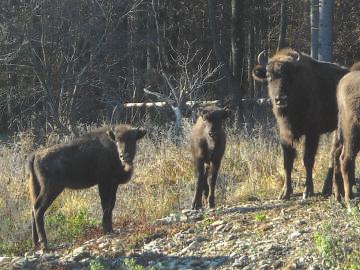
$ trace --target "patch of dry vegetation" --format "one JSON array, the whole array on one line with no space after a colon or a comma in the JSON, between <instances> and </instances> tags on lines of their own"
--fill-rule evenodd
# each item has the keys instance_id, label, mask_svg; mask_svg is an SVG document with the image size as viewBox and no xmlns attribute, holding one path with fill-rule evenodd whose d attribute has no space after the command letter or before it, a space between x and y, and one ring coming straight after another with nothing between
<instances>
[{"instance_id":1,"label":"patch of dry vegetation","mask_svg":"<svg viewBox=\"0 0 360 270\"><path fill-rule=\"evenodd\" d=\"M188 135L180 143L171 141L167 135L153 133L140 142L135 162L136 166L134 175L130 183L119 187L114 212L114 221L118 224L128 224L135 220L150 222L171 212L175 212L190 207L194 189L194 169L193 171ZM219 174L216 192L218 205L238 202L244 200L274 198L277 194L282 184L283 173L281 149L273 130L265 130L261 128L256 128L249 134L243 131L236 131L231 128L227 128L227 147ZM25 134L20 134L10 142L1 144L0 149L0 254L18 254L29 250L31 241L30 203L24 169L24 162L27 156L35 147L35 136L30 132ZM84 231L99 227L102 214L96 187L78 192L67 190L59 196L48 211L46 217L46 228L48 233L49 243L56 246L65 242L70 244L79 237L83 238ZM327 168L330 139L325 137L320 147L314 174L316 190L320 190ZM301 159L298 159L295 164L294 177L295 192L301 192L305 174ZM69 139L53 134L46 139L44 145L49 145ZM184 134L189 134L190 127L187 123Z\"/></svg>"}]
</instances>

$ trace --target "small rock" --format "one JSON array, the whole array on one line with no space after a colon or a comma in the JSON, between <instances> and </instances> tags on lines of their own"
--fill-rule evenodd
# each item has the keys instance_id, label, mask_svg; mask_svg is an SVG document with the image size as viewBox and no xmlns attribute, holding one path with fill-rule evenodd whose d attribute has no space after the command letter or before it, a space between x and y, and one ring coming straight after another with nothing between
<instances>
[{"instance_id":1,"label":"small rock","mask_svg":"<svg viewBox=\"0 0 360 270\"><path fill-rule=\"evenodd\" d=\"M225 224L226 222L223 220L218 220L216 221L210 224L212 225L210 226L214 227Z\"/></svg>"},{"instance_id":2,"label":"small rock","mask_svg":"<svg viewBox=\"0 0 360 270\"><path fill-rule=\"evenodd\" d=\"M192 250L198 245L198 241L194 240L196 241L191 242L189 245L182 249L179 253L179 255L183 255L187 252Z\"/></svg>"},{"instance_id":3,"label":"small rock","mask_svg":"<svg viewBox=\"0 0 360 270\"><path fill-rule=\"evenodd\" d=\"M105 243L101 243L97 246L101 249L107 248L110 244L109 243L109 242L103 242Z\"/></svg>"},{"instance_id":4,"label":"small rock","mask_svg":"<svg viewBox=\"0 0 360 270\"><path fill-rule=\"evenodd\" d=\"M259 270L265 270L270 268L269 264L261 262L259 268Z\"/></svg>"},{"instance_id":5,"label":"small rock","mask_svg":"<svg viewBox=\"0 0 360 270\"><path fill-rule=\"evenodd\" d=\"M293 239L292 240L297 238L303 234L299 231L296 231L294 232L289 235L289 239Z\"/></svg>"},{"instance_id":6,"label":"small rock","mask_svg":"<svg viewBox=\"0 0 360 270\"><path fill-rule=\"evenodd\" d=\"M226 240L229 241L236 239L238 237L234 234L229 234L228 236L227 234Z\"/></svg>"},{"instance_id":7,"label":"small rock","mask_svg":"<svg viewBox=\"0 0 360 270\"><path fill-rule=\"evenodd\" d=\"M9 263L10 265L11 259L10 257L9 257L0 257L0 268L3 268L8 267Z\"/></svg>"},{"instance_id":8,"label":"small rock","mask_svg":"<svg viewBox=\"0 0 360 270\"><path fill-rule=\"evenodd\" d=\"M27 263L28 263L27 259L25 258L20 257L16 257L12 260L12 264L13 268L18 269L25 268Z\"/></svg>"},{"instance_id":9,"label":"small rock","mask_svg":"<svg viewBox=\"0 0 360 270\"><path fill-rule=\"evenodd\" d=\"M80 259L80 263L85 264L89 264L91 259L89 258L85 258L81 260Z\"/></svg>"},{"instance_id":10,"label":"small rock","mask_svg":"<svg viewBox=\"0 0 360 270\"><path fill-rule=\"evenodd\" d=\"M77 261L89 256L90 254L90 253L87 249L86 247L82 246L81 246L77 248L72 251L72 254L73 260Z\"/></svg>"},{"instance_id":11,"label":"small rock","mask_svg":"<svg viewBox=\"0 0 360 270\"><path fill-rule=\"evenodd\" d=\"M241 256L240 258L236 259L235 260L232 266L235 267L243 267L249 264L250 262L250 258L246 255Z\"/></svg>"},{"instance_id":12,"label":"small rock","mask_svg":"<svg viewBox=\"0 0 360 270\"><path fill-rule=\"evenodd\" d=\"M217 232L223 231L223 230L226 226L226 224L221 224L223 225L216 226L215 231L214 229L214 233L219 233Z\"/></svg>"},{"instance_id":13,"label":"small rock","mask_svg":"<svg viewBox=\"0 0 360 270\"><path fill-rule=\"evenodd\" d=\"M299 226L307 224L305 220L297 220L295 223L295 225Z\"/></svg>"},{"instance_id":14,"label":"small rock","mask_svg":"<svg viewBox=\"0 0 360 270\"><path fill-rule=\"evenodd\" d=\"M111 250L114 252L122 252L124 251L124 247L121 240L113 240L111 244Z\"/></svg>"},{"instance_id":15,"label":"small rock","mask_svg":"<svg viewBox=\"0 0 360 270\"><path fill-rule=\"evenodd\" d=\"M32 256L28 256L26 257L29 262L31 263L35 262L39 260L39 257L34 256L33 254ZM1 267L1 262L0 265Z\"/></svg>"},{"instance_id":16,"label":"small rock","mask_svg":"<svg viewBox=\"0 0 360 270\"><path fill-rule=\"evenodd\" d=\"M320 270L321 268L317 265L313 265L309 266L308 270Z\"/></svg>"}]
</instances>

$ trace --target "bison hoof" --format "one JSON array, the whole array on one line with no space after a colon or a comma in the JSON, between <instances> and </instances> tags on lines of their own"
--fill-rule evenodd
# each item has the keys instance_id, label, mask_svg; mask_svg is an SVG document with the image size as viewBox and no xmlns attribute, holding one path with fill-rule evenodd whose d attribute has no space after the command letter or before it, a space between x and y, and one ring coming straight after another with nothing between
<instances>
[{"instance_id":1,"label":"bison hoof","mask_svg":"<svg viewBox=\"0 0 360 270\"><path fill-rule=\"evenodd\" d=\"M33 242L32 247L33 250L36 250L40 248L40 243L38 242Z\"/></svg>"},{"instance_id":2,"label":"bison hoof","mask_svg":"<svg viewBox=\"0 0 360 270\"><path fill-rule=\"evenodd\" d=\"M282 190L282 191L279 196L278 199L281 200L288 200L290 199L291 191L289 190Z\"/></svg>"},{"instance_id":3,"label":"bison hoof","mask_svg":"<svg viewBox=\"0 0 360 270\"><path fill-rule=\"evenodd\" d=\"M328 197L332 194L332 190L330 186L330 188L328 187L323 187L322 194L322 196L327 197Z\"/></svg>"},{"instance_id":4,"label":"bison hoof","mask_svg":"<svg viewBox=\"0 0 360 270\"><path fill-rule=\"evenodd\" d=\"M200 202L194 201L192 204L192 209L194 210L198 210L202 208L202 203Z\"/></svg>"},{"instance_id":5,"label":"bison hoof","mask_svg":"<svg viewBox=\"0 0 360 270\"><path fill-rule=\"evenodd\" d=\"M309 197L314 196L314 192L313 189L311 189L305 188L304 192L303 193L303 200L305 200Z\"/></svg>"},{"instance_id":6,"label":"bison hoof","mask_svg":"<svg viewBox=\"0 0 360 270\"><path fill-rule=\"evenodd\" d=\"M42 253L47 253L49 251L47 243L40 243L40 249Z\"/></svg>"},{"instance_id":7,"label":"bison hoof","mask_svg":"<svg viewBox=\"0 0 360 270\"><path fill-rule=\"evenodd\" d=\"M104 234L109 235L109 234L113 234L114 232L115 231L111 228L112 229L107 229L105 230L104 228Z\"/></svg>"},{"instance_id":8,"label":"bison hoof","mask_svg":"<svg viewBox=\"0 0 360 270\"><path fill-rule=\"evenodd\" d=\"M208 207L211 208L215 208L215 202L209 202Z\"/></svg>"},{"instance_id":9,"label":"bison hoof","mask_svg":"<svg viewBox=\"0 0 360 270\"><path fill-rule=\"evenodd\" d=\"M341 195L338 193L336 193L334 194L336 201L340 203L341 201Z\"/></svg>"}]
</instances>

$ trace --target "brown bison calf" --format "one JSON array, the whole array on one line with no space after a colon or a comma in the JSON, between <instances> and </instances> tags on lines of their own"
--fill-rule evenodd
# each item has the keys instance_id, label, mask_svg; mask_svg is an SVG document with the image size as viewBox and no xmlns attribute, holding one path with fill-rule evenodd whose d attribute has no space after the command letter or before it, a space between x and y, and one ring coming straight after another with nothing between
<instances>
[{"instance_id":1,"label":"brown bison calf","mask_svg":"<svg viewBox=\"0 0 360 270\"><path fill-rule=\"evenodd\" d=\"M99 191L103 213L102 225L105 233L112 232L112 211L114 207L116 198L116 192L119 184L125 184L130 180L133 170L133 161L136 151L136 141L141 138L146 134L146 130L133 128L129 125L117 125L115 126L105 127L94 131L67 144L62 144L37 151L32 155L27 164L27 168L29 179L30 194L32 202L32 236L34 247L40 244L43 248L47 249L47 239L44 227L44 213L54 200L65 188L76 189L88 188L97 184Z\"/></svg>"},{"instance_id":2,"label":"brown bison calf","mask_svg":"<svg viewBox=\"0 0 360 270\"><path fill-rule=\"evenodd\" d=\"M225 133L222 124L225 118L229 116L229 111L226 109L222 109L215 106L208 106L200 109L200 115L192 129L191 140L191 149L197 177L196 190L192 206L193 209L198 209L202 208L202 195L207 202L209 207L215 207L215 188L218 172L225 149L226 141ZM209 190L209 184L210 186L210 193Z\"/></svg>"},{"instance_id":3,"label":"brown bison calf","mask_svg":"<svg viewBox=\"0 0 360 270\"><path fill-rule=\"evenodd\" d=\"M338 119L337 143L338 147L335 153L335 174L334 172L335 179L334 183L335 189L335 196L340 201L342 195L347 204L353 196L352 191L352 187L355 182L355 160L360 148L360 62L353 65L351 72L343 77L340 81L337 88L337 99L339 112L338 116L339 120Z\"/></svg>"}]
</instances>

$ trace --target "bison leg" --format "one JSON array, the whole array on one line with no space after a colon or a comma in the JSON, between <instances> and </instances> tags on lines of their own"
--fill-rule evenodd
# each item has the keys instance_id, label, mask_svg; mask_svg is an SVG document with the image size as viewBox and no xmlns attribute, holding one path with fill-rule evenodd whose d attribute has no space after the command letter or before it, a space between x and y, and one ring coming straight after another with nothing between
<instances>
[{"instance_id":1,"label":"bison leg","mask_svg":"<svg viewBox=\"0 0 360 270\"><path fill-rule=\"evenodd\" d=\"M355 160L358 150L355 145L354 138L351 137L346 139L344 137L344 144L342 150L342 152L340 158L340 163L343 180L344 187L344 191L345 195L344 194L345 203L349 203L350 199L353 197L352 190L352 184L356 181L354 180L355 176Z\"/></svg>"},{"instance_id":2,"label":"bison leg","mask_svg":"<svg viewBox=\"0 0 360 270\"><path fill-rule=\"evenodd\" d=\"M196 209L197 210L201 208L202 208L202 195L204 188L206 184L205 171L205 164L203 160L198 160L196 163L196 168L197 178L195 195L193 201L192 205L192 209Z\"/></svg>"},{"instance_id":3,"label":"bison leg","mask_svg":"<svg viewBox=\"0 0 360 270\"><path fill-rule=\"evenodd\" d=\"M326 197L326 196L330 196L332 192L333 178L334 173L335 175L334 169L336 165L333 163L336 162L335 156L335 152L340 145L340 143L338 139L338 135L337 132L334 132L333 136L331 149L330 156L329 166L326 178L325 178L322 190L322 195Z\"/></svg>"},{"instance_id":4,"label":"bison leg","mask_svg":"<svg viewBox=\"0 0 360 270\"><path fill-rule=\"evenodd\" d=\"M46 250L47 248L47 238L44 226L44 215L49 206L50 206L57 196L61 193L63 189L62 188L58 188L54 185L53 184L53 189L49 188L49 186L45 186L40 192L39 196L36 198L34 206L34 210L33 210L36 228L39 242L41 247Z\"/></svg>"},{"instance_id":5,"label":"bison leg","mask_svg":"<svg viewBox=\"0 0 360 270\"><path fill-rule=\"evenodd\" d=\"M34 248L37 248L39 243L39 239L37 231L35 217L35 213L33 209L32 211L32 239Z\"/></svg>"},{"instance_id":6,"label":"bison leg","mask_svg":"<svg viewBox=\"0 0 360 270\"><path fill-rule=\"evenodd\" d=\"M312 174L314 163L319 141L319 135L306 135L305 142L305 147L303 161L306 171L306 177L305 188L303 194L303 199L305 199L309 196L313 196L314 195L314 191Z\"/></svg>"},{"instance_id":7,"label":"bison leg","mask_svg":"<svg viewBox=\"0 0 360 270\"><path fill-rule=\"evenodd\" d=\"M278 198L282 200L286 200L290 199L290 196L292 192L291 179L291 171L292 173L294 158L295 160L296 151L294 147L290 145L282 143L283 154L284 162L284 166L285 172L286 174L283 188Z\"/></svg>"},{"instance_id":8,"label":"bison leg","mask_svg":"<svg viewBox=\"0 0 360 270\"><path fill-rule=\"evenodd\" d=\"M209 179L209 173L211 166L210 164L205 164L205 166L204 179L206 180L204 184L203 191L203 201L205 205L207 204L209 195L209 182L208 177Z\"/></svg>"},{"instance_id":9,"label":"bison leg","mask_svg":"<svg viewBox=\"0 0 360 270\"><path fill-rule=\"evenodd\" d=\"M99 192L103 213L102 223L104 234L113 232L112 223L112 212L115 205L116 199L116 194L118 186L108 185L99 185Z\"/></svg>"},{"instance_id":10,"label":"bison leg","mask_svg":"<svg viewBox=\"0 0 360 270\"><path fill-rule=\"evenodd\" d=\"M220 165L220 162L216 161L218 162L212 162L211 166L210 177L210 191L208 199L208 205L210 208L214 208L215 206L215 190L216 182Z\"/></svg>"},{"instance_id":11,"label":"bison leg","mask_svg":"<svg viewBox=\"0 0 360 270\"><path fill-rule=\"evenodd\" d=\"M333 178L334 188L334 192L336 200L340 202L341 201L341 197L344 197L344 186L342 177L341 173L340 164L340 157L342 150L343 146L340 144L335 150L333 156L334 162L333 160L334 168Z\"/></svg>"}]
</instances>

